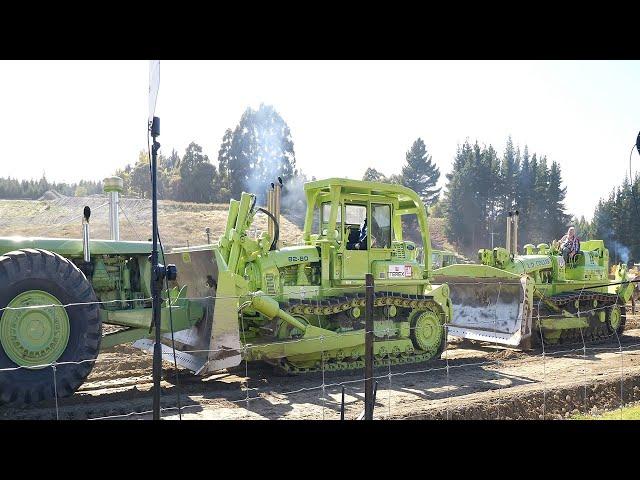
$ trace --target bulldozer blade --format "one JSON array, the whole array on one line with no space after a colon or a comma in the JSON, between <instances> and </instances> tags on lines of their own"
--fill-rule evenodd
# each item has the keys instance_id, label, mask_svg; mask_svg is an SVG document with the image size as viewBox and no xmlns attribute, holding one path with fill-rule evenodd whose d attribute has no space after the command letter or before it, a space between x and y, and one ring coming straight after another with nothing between
<instances>
[{"instance_id":1,"label":"bulldozer blade","mask_svg":"<svg viewBox=\"0 0 640 480\"><path fill-rule=\"evenodd\" d=\"M205 310L204 318L192 328L174 333L174 340L182 350L202 359L204 365L195 373L202 374L239 365L242 360L237 309L238 303L233 276L228 272L219 270L215 247L210 246L192 247L187 251L176 249L165 256L166 263L172 263L176 265L178 273L175 284L181 286L187 285L189 299L202 305ZM171 341L170 335L165 335L165 340Z\"/></svg>"},{"instance_id":2,"label":"bulldozer blade","mask_svg":"<svg viewBox=\"0 0 640 480\"><path fill-rule=\"evenodd\" d=\"M206 363L206 357L195 355L176 349L175 354L175 362L179 365L198 374ZM140 339L134 342L133 346L147 352L152 353L154 348L154 341L146 338L144 339ZM170 363L174 363L174 358L173 349L167 345L161 344L162 359Z\"/></svg>"},{"instance_id":3,"label":"bulldozer blade","mask_svg":"<svg viewBox=\"0 0 640 480\"><path fill-rule=\"evenodd\" d=\"M448 284L450 291L450 296L453 306L453 316L447 331L450 336L489 342L511 346L520 346L531 334L531 318L530 299L527 289L526 278L494 278L457 277L437 275L437 283L443 282Z\"/></svg>"}]
</instances>

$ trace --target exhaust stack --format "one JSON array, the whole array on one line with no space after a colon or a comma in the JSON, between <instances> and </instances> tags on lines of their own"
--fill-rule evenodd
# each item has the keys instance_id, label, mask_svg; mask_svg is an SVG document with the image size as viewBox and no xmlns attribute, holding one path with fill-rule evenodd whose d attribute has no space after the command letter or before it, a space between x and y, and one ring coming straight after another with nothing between
<instances>
[{"instance_id":1,"label":"exhaust stack","mask_svg":"<svg viewBox=\"0 0 640 480\"><path fill-rule=\"evenodd\" d=\"M513 231L513 243L512 252L514 256L518 254L518 230L519 212L517 209L514 213L513 222L514 220Z\"/></svg>"},{"instance_id":2,"label":"exhaust stack","mask_svg":"<svg viewBox=\"0 0 640 480\"><path fill-rule=\"evenodd\" d=\"M281 177L277 177L277 183L275 183L274 198L274 209L273 213L276 219L278 226L280 225L281 200L281 194L283 183ZM280 243L279 239L276 248L280 248Z\"/></svg>"},{"instance_id":3,"label":"exhaust stack","mask_svg":"<svg viewBox=\"0 0 640 480\"><path fill-rule=\"evenodd\" d=\"M506 241L506 249L508 254L511 254L511 233L512 217L512 213L510 210L507 215L506 238L505 243Z\"/></svg>"},{"instance_id":4,"label":"exhaust stack","mask_svg":"<svg viewBox=\"0 0 640 480\"><path fill-rule=\"evenodd\" d=\"M267 202L266 209L273 215L275 210L274 206L275 188L273 183L271 183L270 187L267 191ZM268 231L269 237L273 240L274 236L274 232L275 228L272 220L269 216L267 220L268 226Z\"/></svg>"},{"instance_id":5,"label":"exhaust stack","mask_svg":"<svg viewBox=\"0 0 640 480\"><path fill-rule=\"evenodd\" d=\"M518 231L519 211L517 210L513 212L509 211L507 215L506 243L506 249L509 254L514 256L518 254L518 248L517 250L518 240Z\"/></svg>"},{"instance_id":6,"label":"exhaust stack","mask_svg":"<svg viewBox=\"0 0 640 480\"><path fill-rule=\"evenodd\" d=\"M119 227L119 195L123 190L123 180L119 177L115 176L111 177L105 178L103 182L104 186L104 191L109 197L109 214L110 236L110 240L120 240Z\"/></svg>"},{"instance_id":7,"label":"exhaust stack","mask_svg":"<svg viewBox=\"0 0 640 480\"><path fill-rule=\"evenodd\" d=\"M90 207L85 205L83 213L82 231L83 247L83 259L85 263L89 263L91 259L90 258L90 237L89 220L91 213Z\"/></svg>"}]
</instances>

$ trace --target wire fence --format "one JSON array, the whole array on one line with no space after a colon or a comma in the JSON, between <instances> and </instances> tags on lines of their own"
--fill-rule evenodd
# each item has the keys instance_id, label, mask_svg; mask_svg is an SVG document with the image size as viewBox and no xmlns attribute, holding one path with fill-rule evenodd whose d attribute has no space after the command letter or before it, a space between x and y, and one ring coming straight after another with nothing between
<instances>
[{"instance_id":1,"label":"wire fence","mask_svg":"<svg viewBox=\"0 0 640 480\"><path fill-rule=\"evenodd\" d=\"M240 356L237 366L198 377L179 366L164 363L162 418L273 418L339 419L343 411L346 419L362 418L366 400L371 400L364 387L368 379L374 383L377 393L372 417L376 419L407 418L476 418L499 419L526 418L556 418L616 408L640 399L640 336L610 327L612 305L582 300L589 292L584 289L577 293L579 299L557 313L544 308L545 296L537 291L529 321L519 309L506 316L500 302L506 297L506 285L521 285L513 282L468 281L447 283L450 289L460 286L486 292L486 285L494 286L495 295L484 299L485 322L477 324L491 340L481 341L454 336L450 331L461 332L455 317L444 316L433 295L409 295L403 282L374 285L373 329L367 329L362 317L354 316L353 309L365 307L365 287L322 289L322 299L310 287L298 288L297 298L287 301L268 293L282 305L298 306L302 314L287 312L320 332L309 337L277 318L271 332L256 336L255 318L241 308L251 309L251 296L213 295L187 299L204 303L225 299L237 299L238 317L237 345L214 348L180 348L193 357L209 363L232 351ZM151 418L151 356L146 349L137 353L108 351L96 358L63 360L37 365L16 365L3 353L0 365L0 414L7 418L37 417L107 419ZM0 308L0 317L5 311L37 309L66 309L77 305L120 308L141 299ZM587 326L574 328L573 334L550 338L542 326L545 320L568 321L587 318ZM504 325L518 325L511 333L530 332L534 346L505 345L499 334L504 334ZM74 395L69 382L71 368L87 365L97 366ZM373 371L367 376L364 340L368 335L374 338ZM167 370L178 368L180 383L173 382ZM444 342L433 351L428 351L437 336ZM621 321L636 319L622 308ZM594 330L608 334L593 341ZM137 363L128 370L127 361L134 356ZM427 322L433 315L441 321L437 325ZM14 401L27 400L27 405L13 406ZM342 305L330 303L345 298ZM25 393L34 381L38 385Z\"/></svg>"}]
</instances>

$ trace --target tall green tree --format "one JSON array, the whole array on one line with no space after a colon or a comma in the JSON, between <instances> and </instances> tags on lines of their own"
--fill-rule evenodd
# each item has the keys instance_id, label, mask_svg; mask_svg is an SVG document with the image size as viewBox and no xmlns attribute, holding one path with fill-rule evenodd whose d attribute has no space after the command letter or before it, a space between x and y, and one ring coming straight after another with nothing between
<instances>
[{"instance_id":1,"label":"tall green tree","mask_svg":"<svg viewBox=\"0 0 640 480\"><path fill-rule=\"evenodd\" d=\"M289 127L284 120L272 106L261 104L257 111L247 107L230 138L226 132L221 149L222 153L219 158L224 170L230 192L234 198L238 198L244 190L257 194L260 199L264 200L266 190L271 182L275 182L279 175L285 183L296 174L296 165L294 145Z\"/></svg>"},{"instance_id":2,"label":"tall green tree","mask_svg":"<svg viewBox=\"0 0 640 480\"><path fill-rule=\"evenodd\" d=\"M501 211L504 215L515 206L516 200L516 194L519 170L518 157L511 136L509 136L507 142L501 165L500 173L501 187L500 191L501 201Z\"/></svg>"},{"instance_id":3,"label":"tall green tree","mask_svg":"<svg viewBox=\"0 0 640 480\"><path fill-rule=\"evenodd\" d=\"M208 156L203 153L202 147L192 141L187 148L184 155L181 160L179 169L181 185L181 200L203 203L208 203L216 200L216 193L219 188L219 180L216 167L210 162Z\"/></svg>"},{"instance_id":4,"label":"tall green tree","mask_svg":"<svg viewBox=\"0 0 640 480\"><path fill-rule=\"evenodd\" d=\"M551 229L548 233L548 238L560 238L567 229L570 222L571 217L565 213L566 209L564 202L566 195L566 187L562 187L562 178L560 166L556 161L553 161L549 173L549 181L547 193L547 204L548 216L546 224Z\"/></svg>"},{"instance_id":5,"label":"tall green tree","mask_svg":"<svg viewBox=\"0 0 640 480\"><path fill-rule=\"evenodd\" d=\"M412 145L410 149L406 154L406 162L402 169L403 184L418 193L424 203L429 206L433 204L438 198L441 188L435 188L440 176L440 171L433 162L431 156L427 151L424 141L419 137Z\"/></svg>"},{"instance_id":6,"label":"tall green tree","mask_svg":"<svg viewBox=\"0 0 640 480\"><path fill-rule=\"evenodd\" d=\"M386 178L384 174L373 168L369 167L365 172L363 176L362 180L366 181L381 182L385 182Z\"/></svg>"},{"instance_id":7,"label":"tall green tree","mask_svg":"<svg viewBox=\"0 0 640 480\"><path fill-rule=\"evenodd\" d=\"M230 129L226 129L222 141L218 154L218 165L221 189L220 193L221 201L228 201L231 196L231 188L229 170L230 159L233 137L233 131Z\"/></svg>"},{"instance_id":8,"label":"tall green tree","mask_svg":"<svg viewBox=\"0 0 640 480\"><path fill-rule=\"evenodd\" d=\"M472 240L472 234L474 222L472 217L471 208L473 202L468 187L468 175L472 161L473 150L467 139L463 144L458 146L453 164L452 171L446 175L447 185L444 195L444 208L447 220L445 224L445 232L449 240L457 244L462 247L468 248L471 244Z\"/></svg>"},{"instance_id":9,"label":"tall green tree","mask_svg":"<svg viewBox=\"0 0 640 480\"><path fill-rule=\"evenodd\" d=\"M518 185L516 197L516 202L520 217L523 221L519 225L519 234L521 238L530 238L532 224L530 222L532 210L533 194L534 181L535 177L530 156L528 150L528 146L525 145L518 181Z\"/></svg>"}]
</instances>

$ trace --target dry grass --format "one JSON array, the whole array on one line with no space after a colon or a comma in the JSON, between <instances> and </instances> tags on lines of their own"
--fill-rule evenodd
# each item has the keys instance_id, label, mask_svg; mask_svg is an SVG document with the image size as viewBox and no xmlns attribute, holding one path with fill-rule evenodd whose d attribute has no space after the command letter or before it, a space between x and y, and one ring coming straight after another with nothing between
<instances>
[{"instance_id":1,"label":"dry grass","mask_svg":"<svg viewBox=\"0 0 640 480\"><path fill-rule=\"evenodd\" d=\"M0 236L37 236L67 238L79 238L81 234L82 211L86 204L93 209L90 222L92 238L109 238L108 215L108 207L103 196L76 198L70 197L50 201L0 200ZM206 243L205 228L210 227L212 241L217 240L224 230L226 224L228 204L203 204L168 201L159 201L159 227L165 247L170 247L201 244ZM142 199L121 198L120 232L122 240L148 240L151 228L151 201ZM284 216L281 221L280 237L285 245L301 242L302 231ZM267 230L267 217L259 212L256 216L250 234Z\"/></svg>"}]
</instances>

